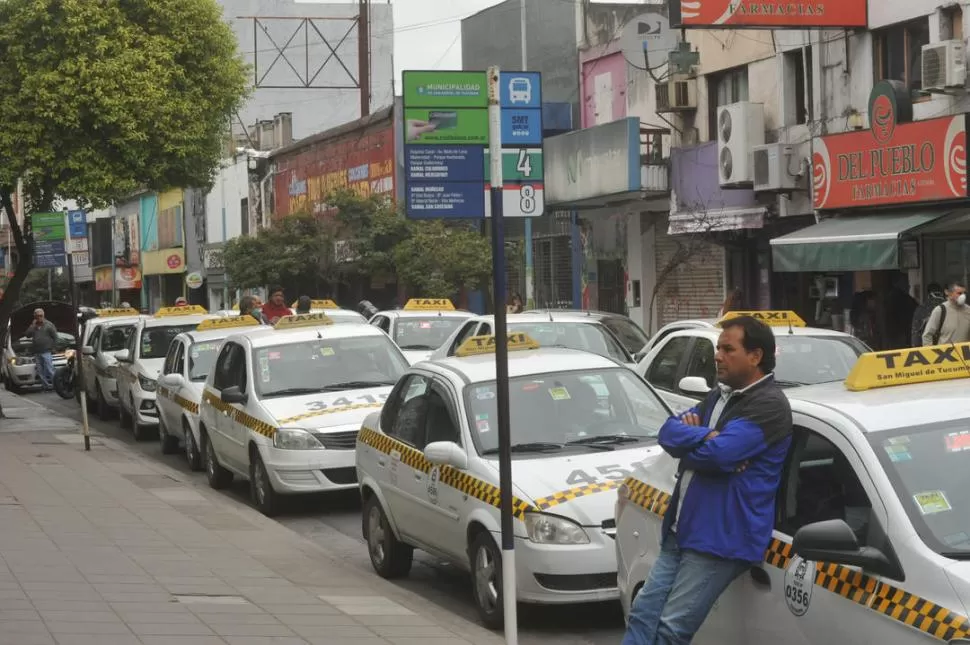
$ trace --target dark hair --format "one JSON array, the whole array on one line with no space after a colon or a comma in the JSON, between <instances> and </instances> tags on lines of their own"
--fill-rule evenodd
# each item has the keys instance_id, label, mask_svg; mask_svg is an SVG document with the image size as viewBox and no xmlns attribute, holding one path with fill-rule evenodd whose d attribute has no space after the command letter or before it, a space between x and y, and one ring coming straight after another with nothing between
<instances>
[{"instance_id":1,"label":"dark hair","mask_svg":"<svg viewBox=\"0 0 970 645\"><path fill-rule=\"evenodd\" d=\"M764 374L773 373L776 363L776 343L774 333L768 325L750 316L740 316L720 323L723 330L735 327L742 329L743 333L742 343L745 350L750 353L756 350L761 350L763 354L759 367Z\"/></svg>"},{"instance_id":2,"label":"dark hair","mask_svg":"<svg viewBox=\"0 0 970 645\"><path fill-rule=\"evenodd\" d=\"M269 296L271 297L277 293L283 293L285 296L285 292L283 287L278 285L275 285L270 288L269 292Z\"/></svg>"},{"instance_id":3,"label":"dark hair","mask_svg":"<svg viewBox=\"0 0 970 645\"><path fill-rule=\"evenodd\" d=\"M952 280L947 283L946 292L951 293L955 288L959 287L962 288L966 288L966 285L960 280Z\"/></svg>"},{"instance_id":4,"label":"dark hair","mask_svg":"<svg viewBox=\"0 0 970 645\"><path fill-rule=\"evenodd\" d=\"M298 312L309 312L311 308L312 302L311 298L305 295L298 298L298 299L296 308Z\"/></svg>"},{"instance_id":5,"label":"dark hair","mask_svg":"<svg viewBox=\"0 0 970 645\"><path fill-rule=\"evenodd\" d=\"M254 308L255 298L251 295L245 295L240 299L239 304L239 310L241 315L251 313Z\"/></svg>"}]
</instances>

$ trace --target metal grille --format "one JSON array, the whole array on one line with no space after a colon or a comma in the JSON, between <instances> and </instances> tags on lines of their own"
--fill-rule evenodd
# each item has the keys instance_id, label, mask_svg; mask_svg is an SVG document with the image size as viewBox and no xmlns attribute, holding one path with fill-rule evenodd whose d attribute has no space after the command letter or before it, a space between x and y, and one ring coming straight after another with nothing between
<instances>
[{"instance_id":1,"label":"metal grille","mask_svg":"<svg viewBox=\"0 0 970 645\"><path fill-rule=\"evenodd\" d=\"M702 244L688 234L680 236L670 236L666 234L668 223L666 219L657 222L655 247L656 267L658 279L669 269L669 275L657 288L657 295L653 306L657 313L658 326L679 320L697 318L716 318L724 299L725 261L724 247L714 244ZM644 294L645 301L648 305L651 294Z\"/></svg>"},{"instance_id":2,"label":"metal grille","mask_svg":"<svg viewBox=\"0 0 970 645\"><path fill-rule=\"evenodd\" d=\"M556 235L533 240L533 250L536 307L541 308L572 308L574 304L572 298L572 252L571 237Z\"/></svg>"},{"instance_id":3,"label":"metal grille","mask_svg":"<svg viewBox=\"0 0 970 645\"><path fill-rule=\"evenodd\" d=\"M315 434L318 440L323 444L326 449L337 450L354 450L356 446L356 441L359 430L346 431L326 433L319 433Z\"/></svg>"}]
</instances>

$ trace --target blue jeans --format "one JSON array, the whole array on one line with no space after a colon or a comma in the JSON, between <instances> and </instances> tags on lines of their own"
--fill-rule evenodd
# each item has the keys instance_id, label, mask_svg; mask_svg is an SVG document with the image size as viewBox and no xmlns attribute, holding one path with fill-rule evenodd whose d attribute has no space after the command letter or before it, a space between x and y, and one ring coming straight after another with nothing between
<instances>
[{"instance_id":1,"label":"blue jeans","mask_svg":"<svg viewBox=\"0 0 970 645\"><path fill-rule=\"evenodd\" d=\"M729 560L694 551L680 549L674 534L670 532L664 540L660 554L650 572L648 579L636 597L631 608L627 631L621 645L688 645L703 623L717 599L733 580L751 567L750 563L737 560Z\"/></svg>"},{"instance_id":2,"label":"blue jeans","mask_svg":"<svg viewBox=\"0 0 970 645\"><path fill-rule=\"evenodd\" d=\"M53 374L54 372L51 352L42 352L35 355L37 371L42 384L45 389L51 389L53 382Z\"/></svg>"}]
</instances>

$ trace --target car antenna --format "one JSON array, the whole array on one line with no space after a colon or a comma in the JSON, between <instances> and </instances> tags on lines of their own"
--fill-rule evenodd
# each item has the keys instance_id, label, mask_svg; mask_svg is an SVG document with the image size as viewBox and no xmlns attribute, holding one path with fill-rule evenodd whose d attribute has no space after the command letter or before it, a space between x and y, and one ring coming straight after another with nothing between
<instances>
[{"instance_id":1,"label":"car antenna","mask_svg":"<svg viewBox=\"0 0 970 645\"><path fill-rule=\"evenodd\" d=\"M553 315L551 311L549 313L548 311L549 320L550 322L554 322Z\"/></svg>"},{"instance_id":2,"label":"car antenna","mask_svg":"<svg viewBox=\"0 0 970 645\"><path fill-rule=\"evenodd\" d=\"M317 331L318 339L323 339L322 335L318 329Z\"/></svg>"},{"instance_id":3,"label":"car antenna","mask_svg":"<svg viewBox=\"0 0 970 645\"><path fill-rule=\"evenodd\" d=\"M793 327L791 318L789 316L788 323L789 329L788 331L789 335L794 335L793 332Z\"/></svg>"}]
</instances>

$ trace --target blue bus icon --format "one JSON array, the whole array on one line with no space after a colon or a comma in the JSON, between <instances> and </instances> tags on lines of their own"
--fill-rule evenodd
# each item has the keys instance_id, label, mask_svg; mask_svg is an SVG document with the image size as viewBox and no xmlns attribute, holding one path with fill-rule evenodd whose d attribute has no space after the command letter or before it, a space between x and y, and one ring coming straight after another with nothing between
<instances>
[{"instance_id":1,"label":"blue bus icon","mask_svg":"<svg viewBox=\"0 0 970 645\"><path fill-rule=\"evenodd\" d=\"M509 100L511 104L523 103L530 104L532 100L532 84L530 78L520 77L512 77L509 82Z\"/></svg>"}]
</instances>

